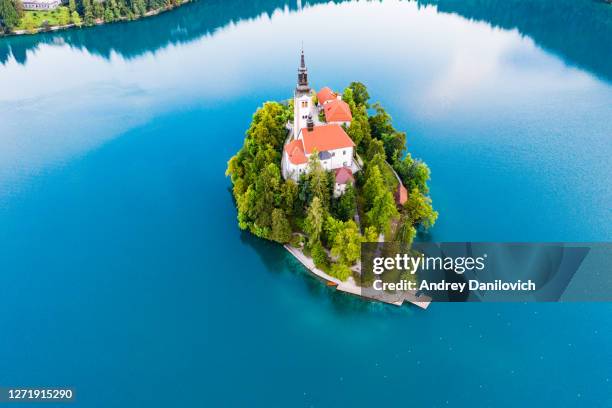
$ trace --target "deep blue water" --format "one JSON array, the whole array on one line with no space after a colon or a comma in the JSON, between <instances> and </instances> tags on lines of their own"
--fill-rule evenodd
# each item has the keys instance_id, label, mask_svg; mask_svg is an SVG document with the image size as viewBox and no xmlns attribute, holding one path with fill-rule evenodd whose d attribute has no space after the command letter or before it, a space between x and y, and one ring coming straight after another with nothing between
<instances>
[{"instance_id":1,"label":"deep blue water","mask_svg":"<svg viewBox=\"0 0 612 408\"><path fill-rule=\"evenodd\" d=\"M434 304L427 312L368 303L331 291L310 276L278 246L239 232L224 166L240 147L252 113L263 101L290 97L294 85L298 51L303 39L312 85L342 88L353 79L366 83L374 100L382 100L398 127L407 131L410 153L425 160L432 169L431 193L440 217L430 239L451 241L612 241L612 45L612 8L592 1L450 1L314 4L301 8L282 2L202 1L145 21L35 37L0 40L0 385L67 385L77 388L77 406L98 407L237 406L492 406L612 406L612 304Z\"/></svg>"}]
</instances>

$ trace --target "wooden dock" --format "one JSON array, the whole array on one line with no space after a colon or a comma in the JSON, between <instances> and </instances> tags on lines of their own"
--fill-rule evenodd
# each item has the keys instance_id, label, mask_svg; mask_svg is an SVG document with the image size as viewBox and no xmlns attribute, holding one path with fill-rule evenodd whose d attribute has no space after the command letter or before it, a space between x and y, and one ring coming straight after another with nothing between
<instances>
[{"instance_id":1,"label":"wooden dock","mask_svg":"<svg viewBox=\"0 0 612 408\"><path fill-rule=\"evenodd\" d=\"M417 296L416 293L407 291L395 292L385 292L369 288L365 288L358 286L351 280L345 282L331 276L316 267L312 259L306 256L302 251L287 244L283 246L290 253L312 273L340 291L365 298L371 300L378 301L397 306L401 306L404 302L408 302L422 309L427 309L431 302L431 298L424 295Z\"/></svg>"}]
</instances>

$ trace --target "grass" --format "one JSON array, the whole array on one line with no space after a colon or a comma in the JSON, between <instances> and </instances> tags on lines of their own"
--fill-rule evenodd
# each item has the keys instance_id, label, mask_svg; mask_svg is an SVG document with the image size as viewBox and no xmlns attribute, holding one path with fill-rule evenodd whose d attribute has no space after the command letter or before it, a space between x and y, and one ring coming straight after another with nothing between
<instances>
[{"instance_id":1,"label":"grass","mask_svg":"<svg viewBox=\"0 0 612 408\"><path fill-rule=\"evenodd\" d=\"M50 26L55 26L60 25L59 19L62 7L59 7L55 9L50 11L25 11L24 17L20 21L17 29L21 30L26 29L25 20L26 22L26 16L30 16L34 23L34 28L40 28L46 20Z\"/></svg>"}]
</instances>

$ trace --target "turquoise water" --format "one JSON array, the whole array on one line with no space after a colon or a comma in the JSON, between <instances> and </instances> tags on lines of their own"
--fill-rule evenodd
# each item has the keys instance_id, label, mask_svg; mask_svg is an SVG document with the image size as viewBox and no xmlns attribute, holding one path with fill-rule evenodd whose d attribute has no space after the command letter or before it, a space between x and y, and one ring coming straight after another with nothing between
<instances>
[{"instance_id":1,"label":"turquoise water","mask_svg":"<svg viewBox=\"0 0 612 408\"><path fill-rule=\"evenodd\" d=\"M240 146L252 113L264 100L289 97L294 85L298 51L303 39L312 84L340 88L355 78L367 84L374 100L382 100L399 128L407 130L410 152L426 160L432 170L432 197L441 217L428 240L611 241L612 155L612 8L592 1L480 1L458 2L311 3L302 8L282 1L201 1L156 18L86 30L0 40L0 385L67 385L77 388L77 406L300 406L387 405L412 406L612 406L611 304L434 304L427 312L372 304L332 292L304 272L281 248L238 231L225 168L228 159Z\"/></svg>"}]
</instances>

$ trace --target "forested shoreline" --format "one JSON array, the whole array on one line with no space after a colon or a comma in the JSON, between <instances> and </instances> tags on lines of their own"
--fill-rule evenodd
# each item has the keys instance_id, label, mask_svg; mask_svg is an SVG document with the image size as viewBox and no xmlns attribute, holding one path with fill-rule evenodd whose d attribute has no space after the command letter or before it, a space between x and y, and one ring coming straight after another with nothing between
<instances>
[{"instance_id":1,"label":"forested shoreline","mask_svg":"<svg viewBox=\"0 0 612 408\"><path fill-rule=\"evenodd\" d=\"M2 24L0 28L0 34L31 34L49 31L60 28L91 26L120 21L129 21L156 14L180 6L192 0L105 0L101 1L93 0L71 0L53 10L24 11L21 0L0 0L0 20Z\"/></svg>"}]
</instances>

